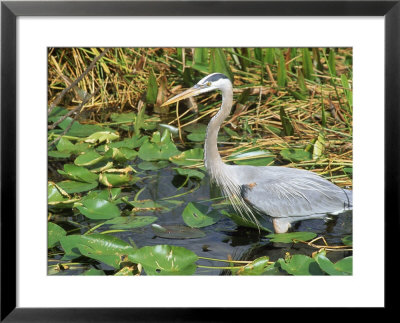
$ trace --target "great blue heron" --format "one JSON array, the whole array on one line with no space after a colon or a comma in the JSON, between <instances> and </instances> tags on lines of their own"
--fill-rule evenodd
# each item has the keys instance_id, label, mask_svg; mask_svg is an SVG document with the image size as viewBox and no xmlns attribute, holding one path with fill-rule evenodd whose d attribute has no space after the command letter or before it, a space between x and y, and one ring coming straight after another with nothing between
<instances>
[{"instance_id":1,"label":"great blue heron","mask_svg":"<svg viewBox=\"0 0 400 323\"><path fill-rule=\"evenodd\" d=\"M213 73L200 80L196 85L166 101L163 106L171 104L184 99L214 90L220 90L222 94L222 104L220 110L210 121L207 128L204 151L204 163L212 181L219 185L224 195L228 197L236 210L244 217L257 224L258 220L255 215L258 211L272 218L273 226L276 233L282 233L287 232L293 222L313 218L320 218L330 214L336 214L352 207L352 191L340 188L322 177L310 171L280 166L263 166L227 165L222 160L217 148L217 136L221 125L230 113L233 101L233 90L231 81L222 73Z\"/></svg>"}]
</instances>

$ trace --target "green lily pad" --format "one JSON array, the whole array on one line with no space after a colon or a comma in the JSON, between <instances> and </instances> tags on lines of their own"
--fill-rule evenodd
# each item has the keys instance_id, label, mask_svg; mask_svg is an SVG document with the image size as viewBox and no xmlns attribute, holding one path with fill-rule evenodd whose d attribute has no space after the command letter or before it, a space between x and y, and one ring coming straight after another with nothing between
<instances>
[{"instance_id":1,"label":"green lily pad","mask_svg":"<svg viewBox=\"0 0 400 323\"><path fill-rule=\"evenodd\" d=\"M58 169L58 173L72 180L90 183L97 181L98 177L98 175L93 173L86 168L85 167L77 166L73 164L64 164L64 171Z\"/></svg>"},{"instance_id":2,"label":"green lily pad","mask_svg":"<svg viewBox=\"0 0 400 323\"><path fill-rule=\"evenodd\" d=\"M140 263L147 275L193 275L196 270L196 265L195 263L198 259L197 255L191 251L183 247L164 245L158 245L154 246L147 246L139 249L133 254L128 256L131 261L136 263Z\"/></svg>"},{"instance_id":3,"label":"green lily pad","mask_svg":"<svg viewBox=\"0 0 400 323\"><path fill-rule=\"evenodd\" d=\"M104 276L105 274L103 270L99 270L94 268L90 268L92 269L86 270L86 271L82 273L82 275L89 276Z\"/></svg>"},{"instance_id":4,"label":"green lily pad","mask_svg":"<svg viewBox=\"0 0 400 323\"><path fill-rule=\"evenodd\" d=\"M264 273L268 268L271 265L267 262L269 262L269 258L268 256L264 256L256 259L243 267L236 272L239 275L260 275Z\"/></svg>"},{"instance_id":5,"label":"green lily pad","mask_svg":"<svg viewBox=\"0 0 400 323\"><path fill-rule=\"evenodd\" d=\"M195 148L183 152L180 154L169 158L170 161L178 165L183 166L190 166L203 163L203 159L204 151L202 148Z\"/></svg>"},{"instance_id":6,"label":"green lily pad","mask_svg":"<svg viewBox=\"0 0 400 323\"><path fill-rule=\"evenodd\" d=\"M189 202L183 211L182 216L184 221L189 227L194 228L206 227L215 223L219 220L221 216L220 216L219 212L215 211L209 212L211 213L206 214L208 207L204 205L198 204L200 203Z\"/></svg>"},{"instance_id":7,"label":"green lily pad","mask_svg":"<svg viewBox=\"0 0 400 323\"><path fill-rule=\"evenodd\" d=\"M114 148L110 148L104 155L104 158L110 158L117 161L118 162L123 163L129 160L131 160L135 158L138 154L138 152L132 149L124 147L118 148L112 147Z\"/></svg>"},{"instance_id":8,"label":"green lily pad","mask_svg":"<svg viewBox=\"0 0 400 323\"><path fill-rule=\"evenodd\" d=\"M57 185L69 194L83 192L91 190L97 187L99 183L95 182L90 182L92 183L74 181L70 180L65 180L67 181L58 182Z\"/></svg>"},{"instance_id":9,"label":"green lily pad","mask_svg":"<svg viewBox=\"0 0 400 323\"><path fill-rule=\"evenodd\" d=\"M75 137L86 137L96 132L107 130L111 130L97 125L85 124L84 125L79 123L80 122L74 122L71 127L66 134L67 135ZM64 130L68 128L73 120L72 118L68 117L67 118L57 126Z\"/></svg>"},{"instance_id":10,"label":"green lily pad","mask_svg":"<svg viewBox=\"0 0 400 323\"><path fill-rule=\"evenodd\" d=\"M204 178L205 174L199 171L194 169L184 168L174 168L174 170L176 170L179 175L186 176L194 178L196 178L200 179L200 180Z\"/></svg>"},{"instance_id":11,"label":"green lily pad","mask_svg":"<svg viewBox=\"0 0 400 323\"><path fill-rule=\"evenodd\" d=\"M121 141L111 142L109 145L109 147L114 148L126 148L133 149L142 146L147 140L148 142L148 136L133 136L133 137L125 139Z\"/></svg>"},{"instance_id":12,"label":"green lily pad","mask_svg":"<svg viewBox=\"0 0 400 323\"><path fill-rule=\"evenodd\" d=\"M139 178L129 173L102 173L100 174L99 175L99 182L108 187L120 186L124 186L129 185L136 183L139 179Z\"/></svg>"},{"instance_id":13,"label":"green lily pad","mask_svg":"<svg viewBox=\"0 0 400 323\"><path fill-rule=\"evenodd\" d=\"M346 236L341 239L344 245L348 246L352 246L352 235L347 235L349 236Z\"/></svg>"},{"instance_id":14,"label":"green lily pad","mask_svg":"<svg viewBox=\"0 0 400 323\"><path fill-rule=\"evenodd\" d=\"M119 135L116 133L108 131L99 131L101 132L96 132L92 134L85 139L85 142L90 143L96 143L109 142L114 141L119 138Z\"/></svg>"},{"instance_id":15,"label":"green lily pad","mask_svg":"<svg viewBox=\"0 0 400 323\"><path fill-rule=\"evenodd\" d=\"M313 239L317 236L317 234L312 232L290 232L290 233L270 234L265 237L269 238L271 242L275 242L288 243L297 242L294 240L309 241Z\"/></svg>"},{"instance_id":16,"label":"green lily pad","mask_svg":"<svg viewBox=\"0 0 400 323\"><path fill-rule=\"evenodd\" d=\"M48 222L48 248L52 248L53 247L59 242L62 237L66 236L66 232L64 229L57 225L51 222Z\"/></svg>"},{"instance_id":17,"label":"green lily pad","mask_svg":"<svg viewBox=\"0 0 400 323\"><path fill-rule=\"evenodd\" d=\"M120 216L120 209L113 203L106 200L100 199L83 200L83 206L77 206L77 208L82 214L91 219L97 220L114 218Z\"/></svg>"},{"instance_id":18,"label":"green lily pad","mask_svg":"<svg viewBox=\"0 0 400 323\"><path fill-rule=\"evenodd\" d=\"M152 228L153 232L158 236L163 238L178 239L189 239L200 238L205 237L205 233L202 231L196 228L191 228L186 226L180 225L166 225L162 226L154 224L153 223Z\"/></svg>"},{"instance_id":19,"label":"green lily pad","mask_svg":"<svg viewBox=\"0 0 400 323\"><path fill-rule=\"evenodd\" d=\"M88 235L70 235L65 237L60 240L61 245L65 252L63 259L73 259L82 255L104 263L117 269L120 267L120 264L126 257L135 253L135 249L130 245L128 243L113 236L105 234L92 234Z\"/></svg>"},{"instance_id":20,"label":"green lily pad","mask_svg":"<svg viewBox=\"0 0 400 323\"><path fill-rule=\"evenodd\" d=\"M315 260L310 257L303 255L292 255L289 259L283 260L282 258L278 259L278 263L280 264L281 268L287 272L292 275L323 275L323 272L315 261Z\"/></svg>"},{"instance_id":21,"label":"green lily pad","mask_svg":"<svg viewBox=\"0 0 400 323\"><path fill-rule=\"evenodd\" d=\"M143 170L158 170L164 168L169 165L169 162L165 160L160 160L162 161L156 161L152 162L148 161L144 161L138 164L138 168L142 169Z\"/></svg>"},{"instance_id":22,"label":"green lily pad","mask_svg":"<svg viewBox=\"0 0 400 323\"><path fill-rule=\"evenodd\" d=\"M74 164L78 166L87 166L94 165L103 160L104 157L93 150L92 150L80 155L74 160Z\"/></svg>"},{"instance_id":23,"label":"green lily pad","mask_svg":"<svg viewBox=\"0 0 400 323\"><path fill-rule=\"evenodd\" d=\"M109 224L111 225L110 229L130 229L142 227L150 224L157 220L158 218L154 216L131 216L121 217L122 216L111 219L105 222L105 224Z\"/></svg>"},{"instance_id":24,"label":"green lily pad","mask_svg":"<svg viewBox=\"0 0 400 323\"><path fill-rule=\"evenodd\" d=\"M139 152L139 156L142 160L146 161L150 161L167 160L172 156L179 154L179 151L169 137L171 136L169 131L165 130L162 137L159 132L154 132L152 137L151 142L146 142L140 147Z\"/></svg>"},{"instance_id":25,"label":"green lily pad","mask_svg":"<svg viewBox=\"0 0 400 323\"><path fill-rule=\"evenodd\" d=\"M322 251L318 253L313 257L323 271L330 275L348 275L352 273L352 257L348 257L348 259L346 260L342 259L338 267L337 265L332 263L326 256L326 251ZM340 269L345 269L345 271L344 271Z\"/></svg>"}]
</instances>

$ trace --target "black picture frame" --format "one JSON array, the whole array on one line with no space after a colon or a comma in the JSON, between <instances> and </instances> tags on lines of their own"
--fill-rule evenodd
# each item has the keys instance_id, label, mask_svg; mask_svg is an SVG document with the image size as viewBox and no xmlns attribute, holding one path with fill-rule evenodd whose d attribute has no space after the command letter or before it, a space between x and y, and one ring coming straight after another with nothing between
<instances>
[{"instance_id":1,"label":"black picture frame","mask_svg":"<svg viewBox=\"0 0 400 323\"><path fill-rule=\"evenodd\" d=\"M16 244L10 246L10 241L16 241L16 164L17 160L16 151L16 53L16 19L20 16L384 16L385 22L385 179L385 259L389 259L391 244L386 240L397 235L399 227L399 147L400 75L400 1L273 1L261 0L259 1L80 1L42 1L5 1L1 3L1 321L10 322L84 322L88 321L105 322L146 321L162 322L169 321L181 322L192 321L225 321L235 317L241 309L215 309L211 312L197 309L166 309L78 308L60 308L56 309L38 308L16 308ZM393 282L388 283L385 278L385 308L389 309L393 305L388 296L390 286L397 286ZM390 266L385 264L385 277L397 280L398 274L389 275Z\"/></svg>"}]
</instances>

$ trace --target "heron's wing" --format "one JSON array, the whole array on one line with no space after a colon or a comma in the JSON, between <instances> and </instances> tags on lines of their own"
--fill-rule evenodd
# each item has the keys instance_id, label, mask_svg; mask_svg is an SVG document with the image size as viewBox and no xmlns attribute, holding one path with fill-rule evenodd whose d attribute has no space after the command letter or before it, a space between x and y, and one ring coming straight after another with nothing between
<instances>
[{"instance_id":1,"label":"heron's wing","mask_svg":"<svg viewBox=\"0 0 400 323\"><path fill-rule=\"evenodd\" d=\"M298 217L318 214L339 212L351 206L352 200L351 191L344 190L321 177L311 172L290 171L290 173L285 171L281 174L276 174L272 177L258 175L259 179L241 186L241 194L244 200L260 211L273 217Z\"/></svg>"}]
</instances>

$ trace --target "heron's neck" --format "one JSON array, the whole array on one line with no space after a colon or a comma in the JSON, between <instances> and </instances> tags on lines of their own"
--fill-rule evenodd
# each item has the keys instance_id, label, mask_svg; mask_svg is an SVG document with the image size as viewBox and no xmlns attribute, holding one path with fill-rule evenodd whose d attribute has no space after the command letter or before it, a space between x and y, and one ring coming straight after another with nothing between
<instances>
[{"instance_id":1,"label":"heron's neck","mask_svg":"<svg viewBox=\"0 0 400 323\"><path fill-rule=\"evenodd\" d=\"M219 111L210 121L207 128L206 135L204 150L204 158L205 166L211 177L214 181L218 178L218 174L224 169L224 164L218 151L217 142L218 133L221 125L226 118L228 117L231 110L233 100L233 96L232 87L220 90L222 91L222 103L221 107Z\"/></svg>"}]
</instances>

